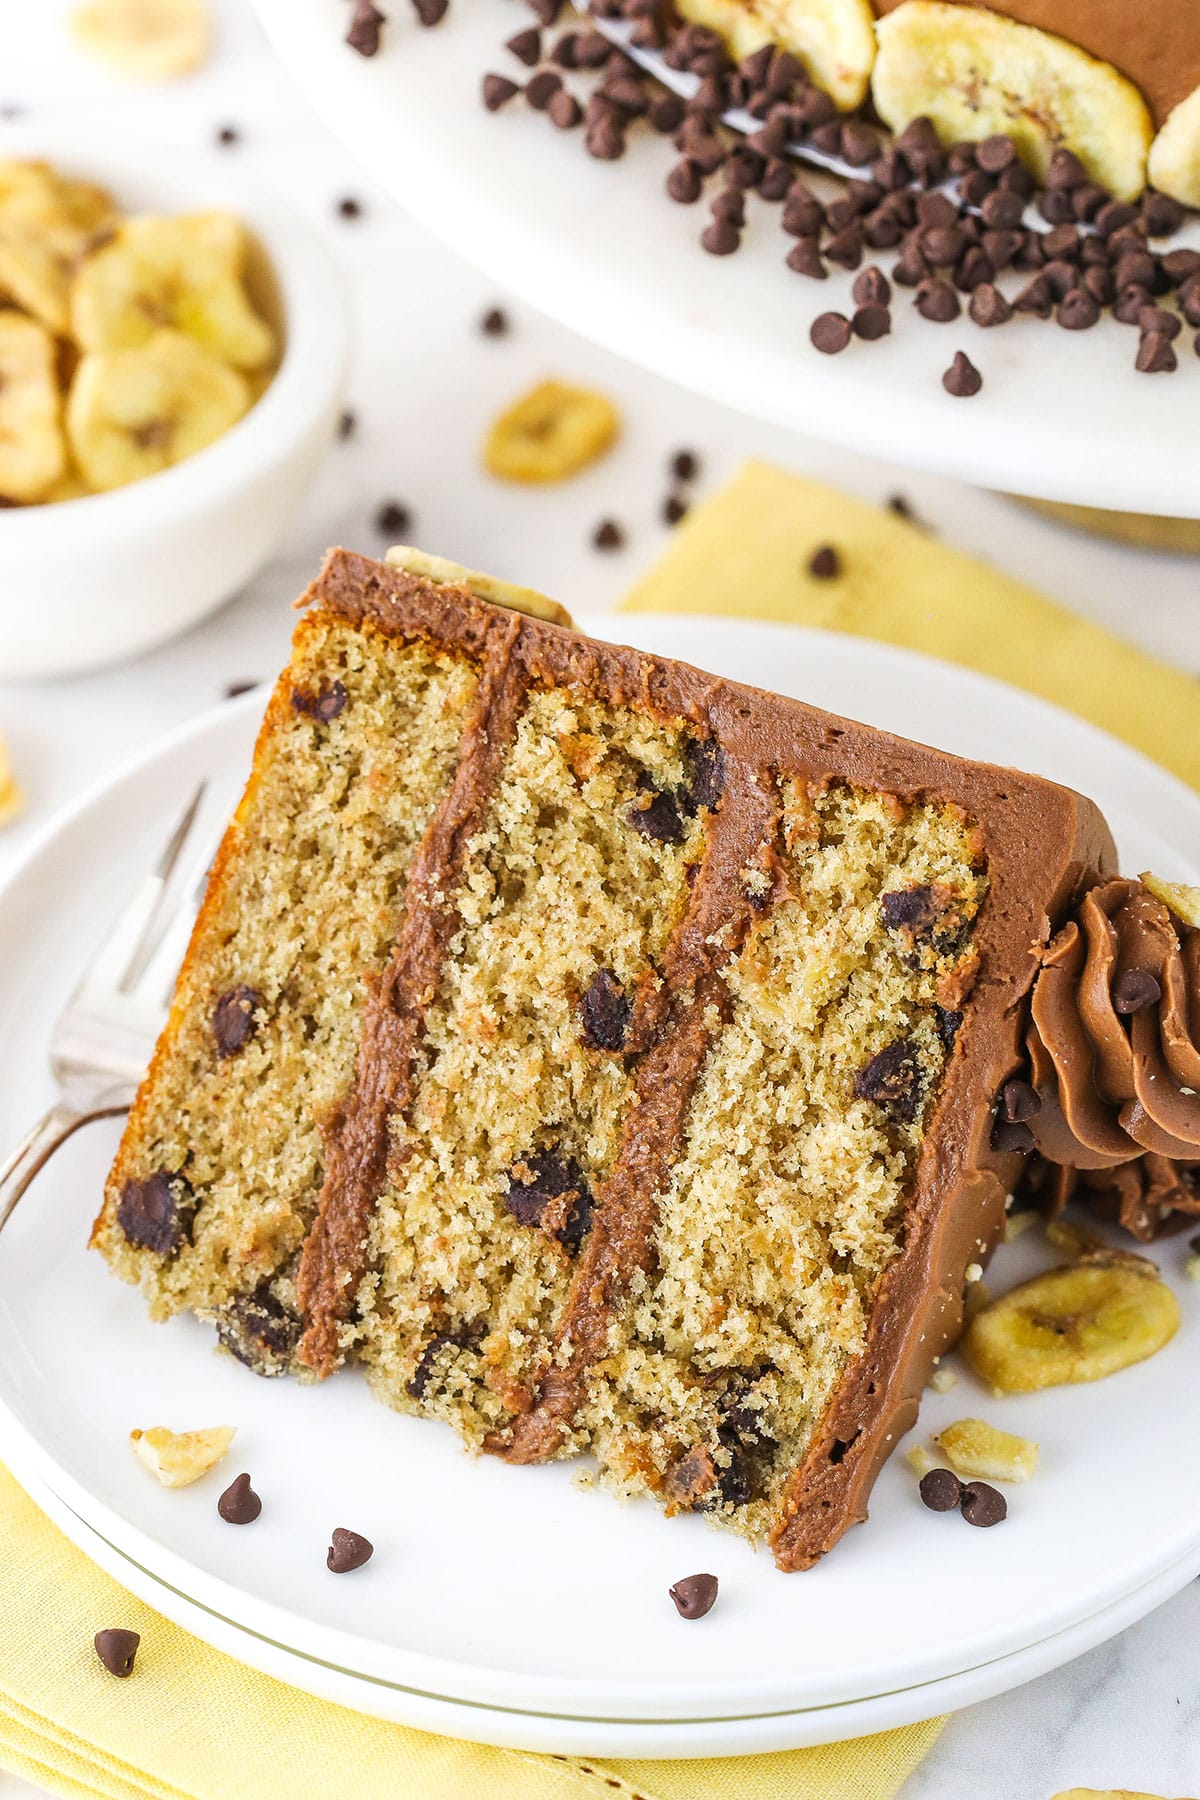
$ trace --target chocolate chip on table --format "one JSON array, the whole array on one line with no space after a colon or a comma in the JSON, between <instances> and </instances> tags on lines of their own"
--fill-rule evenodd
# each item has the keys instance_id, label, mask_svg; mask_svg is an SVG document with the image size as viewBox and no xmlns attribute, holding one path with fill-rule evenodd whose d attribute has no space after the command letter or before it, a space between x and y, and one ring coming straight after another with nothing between
<instances>
[{"instance_id":1,"label":"chocolate chip on table","mask_svg":"<svg viewBox=\"0 0 1200 1800\"><path fill-rule=\"evenodd\" d=\"M686 500L679 494L669 494L664 501L662 508L662 516L665 523L670 526L678 524L686 515L689 509Z\"/></svg>"},{"instance_id":2,"label":"chocolate chip on table","mask_svg":"<svg viewBox=\"0 0 1200 1800\"><path fill-rule=\"evenodd\" d=\"M447 13L450 0L411 0L419 23L422 27L430 28L440 23Z\"/></svg>"},{"instance_id":3,"label":"chocolate chip on table","mask_svg":"<svg viewBox=\"0 0 1200 1800\"><path fill-rule=\"evenodd\" d=\"M979 393L983 384L982 376L962 351L958 351L950 368L945 371L942 377L942 385L946 392L953 397L971 397Z\"/></svg>"},{"instance_id":4,"label":"chocolate chip on table","mask_svg":"<svg viewBox=\"0 0 1200 1800\"><path fill-rule=\"evenodd\" d=\"M1144 334L1157 333L1172 341L1176 340L1182 329L1182 322L1178 316L1161 307L1147 306L1140 311L1137 320L1138 329Z\"/></svg>"},{"instance_id":5,"label":"chocolate chip on table","mask_svg":"<svg viewBox=\"0 0 1200 1800\"><path fill-rule=\"evenodd\" d=\"M622 1050L632 1013L632 1004L618 978L609 969L599 969L594 973L580 1002L583 1041L591 1049L614 1052Z\"/></svg>"},{"instance_id":6,"label":"chocolate chip on table","mask_svg":"<svg viewBox=\"0 0 1200 1800\"><path fill-rule=\"evenodd\" d=\"M528 105L535 111L545 111L554 95L562 89L562 79L555 70L546 69L538 72L525 85L525 98Z\"/></svg>"},{"instance_id":7,"label":"chocolate chip on table","mask_svg":"<svg viewBox=\"0 0 1200 1800\"><path fill-rule=\"evenodd\" d=\"M253 680L240 680L227 683L224 689L224 697L228 700L235 699L257 687L259 683Z\"/></svg>"},{"instance_id":8,"label":"chocolate chip on table","mask_svg":"<svg viewBox=\"0 0 1200 1800\"><path fill-rule=\"evenodd\" d=\"M229 1058L242 1049L259 1028L256 1014L265 1007L264 996L256 988L243 984L226 991L217 1002L212 1015L212 1030L219 1060Z\"/></svg>"},{"instance_id":9,"label":"chocolate chip on table","mask_svg":"<svg viewBox=\"0 0 1200 1800\"><path fill-rule=\"evenodd\" d=\"M855 336L864 341L877 341L890 333L891 327L891 316L886 304L871 303L857 307L852 319L852 326Z\"/></svg>"},{"instance_id":10,"label":"chocolate chip on table","mask_svg":"<svg viewBox=\"0 0 1200 1800\"><path fill-rule=\"evenodd\" d=\"M709 254L723 256L735 253L741 244L741 234L737 226L725 219L716 219L702 232L700 241L702 246Z\"/></svg>"},{"instance_id":11,"label":"chocolate chip on table","mask_svg":"<svg viewBox=\"0 0 1200 1800\"><path fill-rule=\"evenodd\" d=\"M950 283L940 278L929 278L920 283L916 291L915 304L922 317L932 322L947 323L957 319L961 311L961 303L956 292Z\"/></svg>"},{"instance_id":12,"label":"chocolate chip on table","mask_svg":"<svg viewBox=\"0 0 1200 1800\"><path fill-rule=\"evenodd\" d=\"M257 1520L262 1510L262 1500L252 1488L248 1473L240 1473L218 1499L217 1510L224 1521L234 1525L246 1525Z\"/></svg>"},{"instance_id":13,"label":"chocolate chip on table","mask_svg":"<svg viewBox=\"0 0 1200 1800\"><path fill-rule=\"evenodd\" d=\"M972 291L968 310L973 321L981 327L992 327L1008 322L1013 316L1013 306L994 284L984 282Z\"/></svg>"},{"instance_id":14,"label":"chocolate chip on table","mask_svg":"<svg viewBox=\"0 0 1200 1800\"><path fill-rule=\"evenodd\" d=\"M627 820L640 835L655 842L675 844L682 842L686 833L677 798L673 793L644 786L639 799L626 813Z\"/></svg>"},{"instance_id":15,"label":"chocolate chip on table","mask_svg":"<svg viewBox=\"0 0 1200 1800\"><path fill-rule=\"evenodd\" d=\"M1158 1002L1162 992L1160 983L1152 974L1135 968L1125 969L1117 978L1112 989L1114 1008L1118 1014L1130 1015Z\"/></svg>"},{"instance_id":16,"label":"chocolate chip on table","mask_svg":"<svg viewBox=\"0 0 1200 1800\"><path fill-rule=\"evenodd\" d=\"M1019 1078L1014 1078L1005 1083L1001 1091L1001 1111L1003 1119L1010 1123L1025 1123L1039 1114L1042 1107L1041 1097L1029 1082Z\"/></svg>"},{"instance_id":17,"label":"chocolate chip on table","mask_svg":"<svg viewBox=\"0 0 1200 1800\"><path fill-rule=\"evenodd\" d=\"M494 73L486 73L482 79L481 89L484 108L490 112L497 112L520 92L518 84L507 77Z\"/></svg>"},{"instance_id":18,"label":"chocolate chip on table","mask_svg":"<svg viewBox=\"0 0 1200 1800\"><path fill-rule=\"evenodd\" d=\"M1053 308L1054 297L1050 287L1042 275L1038 273L1018 294L1013 303L1016 312L1042 318L1048 318Z\"/></svg>"},{"instance_id":19,"label":"chocolate chip on table","mask_svg":"<svg viewBox=\"0 0 1200 1800\"><path fill-rule=\"evenodd\" d=\"M311 718L320 723L328 723L337 718L347 704L348 694L343 682L336 680L329 689L313 693L295 689L291 696L291 704L294 710Z\"/></svg>"},{"instance_id":20,"label":"chocolate chip on table","mask_svg":"<svg viewBox=\"0 0 1200 1800\"><path fill-rule=\"evenodd\" d=\"M963 1517L972 1525L986 1528L1003 1521L1007 1515L1007 1503L1003 1495L990 1484L980 1481L970 1481L963 1486L960 1509Z\"/></svg>"},{"instance_id":21,"label":"chocolate chip on table","mask_svg":"<svg viewBox=\"0 0 1200 1800\"><path fill-rule=\"evenodd\" d=\"M336 210L339 217L348 221L352 221L361 217L363 210L362 204L355 196L344 196L337 203Z\"/></svg>"},{"instance_id":22,"label":"chocolate chip on table","mask_svg":"<svg viewBox=\"0 0 1200 1800\"><path fill-rule=\"evenodd\" d=\"M127 1241L136 1248L144 1248L164 1257L175 1254L188 1238L197 1202L190 1184L179 1173L156 1173L142 1180L131 1179L125 1183L117 1206L117 1222Z\"/></svg>"},{"instance_id":23,"label":"chocolate chip on table","mask_svg":"<svg viewBox=\"0 0 1200 1800\"><path fill-rule=\"evenodd\" d=\"M857 274L852 289L852 296L857 306L862 307L873 305L888 307L892 292L891 285L882 271L877 266L871 265Z\"/></svg>"},{"instance_id":24,"label":"chocolate chip on table","mask_svg":"<svg viewBox=\"0 0 1200 1800\"><path fill-rule=\"evenodd\" d=\"M696 1620L706 1615L711 1609L717 1598L719 1584L716 1576L706 1573L700 1573L680 1579L669 1590L669 1595L679 1615L686 1620Z\"/></svg>"},{"instance_id":25,"label":"chocolate chip on table","mask_svg":"<svg viewBox=\"0 0 1200 1800\"><path fill-rule=\"evenodd\" d=\"M375 530L382 536L399 539L412 529L412 515L408 507L395 500L388 500L381 504L377 510L374 519Z\"/></svg>"},{"instance_id":26,"label":"chocolate chip on table","mask_svg":"<svg viewBox=\"0 0 1200 1800\"><path fill-rule=\"evenodd\" d=\"M339 1574L353 1571L365 1565L373 1555L374 1547L370 1541L359 1533L342 1528L335 1528L331 1535L331 1542L327 1555L327 1566L330 1571Z\"/></svg>"},{"instance_id":27,"label":"chocolate chip on table","mask_svg":"<svg viewBox=\"0 0 1200 1800\"><path fill-rule=\"evenodd\" d=\"M1061 300L1056 315L1058 324L1065 329L1072 330L1089 329L1099 321L1100 308L1093 296L1085 288L1077 287L1070 290Z\"/></svg>"},{"instance_id":28,"label":"chocolate chip on table","mask_svg":"<svg viewBox=\"0 0 1200 1800\"><path fill-rule=\"evenodd\" d=\"M229 148L241 141L241 133L239 129L231 125L223 125L216 133L216 143L223 148Z\"/></svg>"},{"instance_id":29,"label":"chocolate chip on table","mask_svg":"<svg viewBox=\"0 0 1200 1800\"><path fill-rule=\"evenodd\" d=\"M947 1512L957 1509L961 1501L963 1490L961 1481L950 1469L936 1468L927 1472L921 1479L919 1486L920 1498L926 1507L937 1512Z\"/></svg>"},{"instance_id":30,"label":"chocolate chip on table","mask_svg":"<svg viewBox=\"0 0 1200 1800\"><path fill-rule=\"evenodd\" d=\"M603 551L618 550L624 546L625 540L624 532L618 523L611 519L604 519L596 527L592 535L593 548Z\"/></svg>"},{"instance_id":31,"label":"chocolate chip on table","mask_svg":"<svg viewBox=\"0 0 1200 1800\"><path fill-rule=\"evenodd\" d=\"M535 68L541 60L542 52L541 34L534 25L520 31L506 41L505 48L519 61L528 67Z\"/></svg>"},{"instance_id":32,"label":"chocolate chip on table","mask_svg":"<svg viewBox=\"0 0 1200 1800\"><path fill-rule=\"evenodd\" d=\"M696 478L700 466L698 456L692 451L684 449L674 453L669 464L671 475L679 482L690 482Z\"/></svg>"},{"instance_id":33,"label":"chocolate chip on table","mask_svg":"<svg viewBox=\"0 0 1200 1800\"><path fill-rule=\"evenodd\" d=\"M140 1644L140 1634L134 1631L120 1628L108 1628L100 1631L95 1635L94 1646L98 1657L108 1672L121 1679L129 1678L133 1671L136 1654Z\"/></svg>"},{"instance_id":34,"label":"chocolate chip on table","mask_svg":"<svg viewBox=\"0 0 1200 1800\"><path fill-rule=\"evenodd\" d=\"M793 271L813 279L827 280L828 275L816 238L802 237L796 242L785 259L787 267ZM824 318L833 319L839 315L829 314ZM817 348L823 348L823 344L817 344ZM836 348L846 347L842 344Z\"/></svg>"},{"instance_id":35,"label":"chocolate chip on table","mask_svg":"<svg viewBox=\"0 0 1200 1800\"><path fill-rule=\"evenodd\" d=\"M583 110L578 100L563 87L552 95L546 110L547 115L559 130L572 130L579 125L583 116Z\"/></svg>"},{"instance_id":36,"label":"chocolate chip on table","mask_svg":"<svg viewBox=\"0 0 1200 1800\"><path fill-rule=\"evenodd\" d=\"M911 1039L901 1038L886 1046L867 1062L855 1077L854 1094L856 1098L874 1102L893 1118L902 1122L911 1122L915 1116L921 1095L922 1081L916 1045Z\"/></svg>"},{"instance_id":37,"label":"chocolate chip on table","mask_svg":"<svg viewBox=\"0 0 1200 1800\"><path fill-rule=\"evenodd\" d=\"M1144 373L1171 372L1177 368L1177 358L1170 339L1158 332L1149 332L1141 337L1135 363L1137 370Z\"/></svg>"},{"instance_id":38,"label":"chocolate chip on table","mask_svg":"<svg viewBox=\"0 0 1200 1800\"><path fill-rule=\"evenodd\" d=\"M357 416L352 410L346 409L340 415L337 428L337 436L340 441L347 441L354 435L357 428Z\"/></svg>"},{"instance_id":39,"label":"chocolate chip on table","mask_svg":"<svg viewBox=\"0 0 1200 1800\"><path fill-rule=\"evenodd\" d=\"M666 181L666 190L670 198L680 204L692 204L698 200L703 188L703 178L696 164L689 160L684 160L675 165L668 174Z\"/></svg>"},{"instance_id":40,"label":"chocolate chip on table","mask_svg":"<svg viewBox=\"0 0 1200 1800\"><path fill-rule=\"evenodd\" d=\"M844 350L851 341L852 331L850 321L842 315L832 311L821 314L814 320L810 329L810 340L815 348L823 354L835 354Z\"/></svg>"},{"instance_id":41,"label":"chocolate chip on table","mask_svg":"<svg viewBox=\"0 0 1200 1800\"><path fill-rule=\"evenodd\" d=\"M381 40L381 28L386 21L385 16L370 0L355 0L353 16L344 41L362 56L370 58L377 54Z\"/></svg>"},{"instance_id":42,"label":"chocolate chip on table","mask_svg":"<svg viewBox=\"0 0 1200 1800\"><path fill-rule=\"evenodd\" d=\"M835 546L826 544L819 547L813 552L807 564L808 572L818 580L828 580L837 578L841 572L841 558Z\"/></svg>"}]
</instances>

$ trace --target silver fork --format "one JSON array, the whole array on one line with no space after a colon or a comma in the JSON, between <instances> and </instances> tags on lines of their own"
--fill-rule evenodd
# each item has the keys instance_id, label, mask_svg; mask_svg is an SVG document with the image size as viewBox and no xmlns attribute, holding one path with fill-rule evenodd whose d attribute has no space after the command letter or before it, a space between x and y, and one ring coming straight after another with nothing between
<instances>
[{"instance_id":1,"label":"silver fork","mask_svg":"<svg viewBox=\"0 0 1200 1800\"><path fill-rule=\"evenodd\" d=\"M193 835L206 786L202 782L189 802L151 872L139 884L68 1001L53 1030L49 1052L50 1068L60 1091L58 1099L0 1167L0 1230L35 1176L64 1141L83 1125L128 1111L167 1015L167 1005L191 930L203 885L173 893L171 880Z\"/></svg>"}]
</instances>

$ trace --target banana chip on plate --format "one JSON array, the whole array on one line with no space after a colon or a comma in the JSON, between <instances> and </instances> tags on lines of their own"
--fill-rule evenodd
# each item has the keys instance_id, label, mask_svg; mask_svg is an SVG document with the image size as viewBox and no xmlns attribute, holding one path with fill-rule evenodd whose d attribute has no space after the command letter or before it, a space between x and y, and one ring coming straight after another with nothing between
<instances>
[{"instance_id":1,"label":"banana chip on plate","mask_svg":"<svg viewBox=\"0 0 1200 1800\"><path fill-rule=\"evenodd\" d=\"M1051 1270L1017 1286L973 1318L959 1346L972 1368L997 1394L1033 1392L1052 1386L1095 1381L1154 1355L1174 1336L1181 1319L1175 1294L1159 1279L1153 1263L1124 1259L1081 1263Z\"/></svg>"},{"instance_id":2,"label":"banana chip on plate","mask_svg":"<svg viewBox=\"0 0 1200 1800\"><path fill-rule=\"evenodd\" d=\"M128 484L172 466L212 443L241 418L251 403L250 389L242 375L217 359L182 332L161 329L146 343L135 348L102 351L83 356L73 381L67 405L67 430L73 459L88 484L95 490L107 490Z\"/></svg>"},{"instance_id":3,"label":"banana chip on plate","mask_svg":"<svg viewBox=\"0 0 1200 1800\"><path fill-rule=\"evenodd\" d=\"M79 44L123 74L140 79L157 80L174 78L200 65L209 53L212 29L211 12L206 0L89 0L71 15L70 27Z\"/></svg>"}]
</instances>

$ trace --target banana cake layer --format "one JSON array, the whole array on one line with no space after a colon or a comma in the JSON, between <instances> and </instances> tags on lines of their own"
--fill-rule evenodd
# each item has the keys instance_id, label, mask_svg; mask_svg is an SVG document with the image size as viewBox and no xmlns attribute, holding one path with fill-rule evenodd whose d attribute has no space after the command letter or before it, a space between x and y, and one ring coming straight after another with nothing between
<instances>
[{"instance_id":1,"label":"banana cake layer","mask_svg":"<svg viewBox=\"0 0 1200 1800\"><path fill-rule=\"evenodd\" d=\"M998 1237L1018 1158L994 1146L996 1094L1021 1063L1026 999L1043 949L1084 886L1115 867L1108 829L1091 803L1046 781L945 756L828 714L495 605L426 558L437 578L335 551L313 586L189 949L170 1019L121 1145L93 1238L116 1272L141 1284L156 1317L192 1309L253 1369L324 1377L355 1361L388 1405L442 1419L472 1445L519 1463L591 1452L608 1483L771 1543L782 1569L808 1568L865 1510L873 1476L913 1418L934 1359L958 1333L966 1284Z\"/></svg>"}]
</instances>

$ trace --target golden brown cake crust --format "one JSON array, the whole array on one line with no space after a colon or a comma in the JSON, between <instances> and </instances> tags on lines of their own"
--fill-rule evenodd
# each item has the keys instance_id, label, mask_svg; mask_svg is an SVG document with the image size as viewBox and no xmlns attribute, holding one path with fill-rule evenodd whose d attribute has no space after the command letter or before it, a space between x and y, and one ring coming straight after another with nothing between
<instances>
[{"instance_id":1,"label":"golden brown cake crust","mask_svg":"<svg viewBox=\"0 0 1200 1800\"><path fill-rule=\"evenodd\" d=\"M650 1253L658 1188L678 1148L687 1084L701 1065L723 965L749 923L745 863L770 876L778 778L845 782L907 802L929 801L964 810L981 832L991 885L975 929L978 974L923 1144L902 1250L885 1275L873 1309L866 1352L851 1364L786 1491L772 1538L781 1568L808 1568L865 1510L877 1468L912 1423L932 1362L959 1329L965 1270L986 1255L999 1235L1016 1159L991 1150L992 1098L1020 1060L1021 1010L1042 946L1092 871L1111 872L1116 860L1105 822L1090 801L1034 777L967 762L694 669L487 606L464 590L430 583L344 551L334 551L304 601L320 610L475 657L500 711L479 708L454 785L429 829L387 981L401 978L407 1004L432 993L447 932L411 917L429 887L453 890L453 818L468 820L486 795L490 758L472 751L471 736L505 731L505 696L528 684L629 706L719 741L728 776L702 869L667 953L667 984L673 1027L643 1058L638 1096L587 1247L576 1270L566 1310L568 1352L529 1400L528 1411L493 1446L519 1459L551 1454L577 1401L582 1377L603 1336L598 1327ZM410 1003L403 1031L367 1035L345 1116L367 1122L362 1139L337 1127L338 1176L326 1184L316 1236L306 1264L306 1347L315 1367L327 1368L356 1285L334 1262L347 1257L353 1275L365 1257L364 1216L386 1141L388 1083L404 1084L394 1062L416 1029Z\"/></svg>"}]
</instances>

